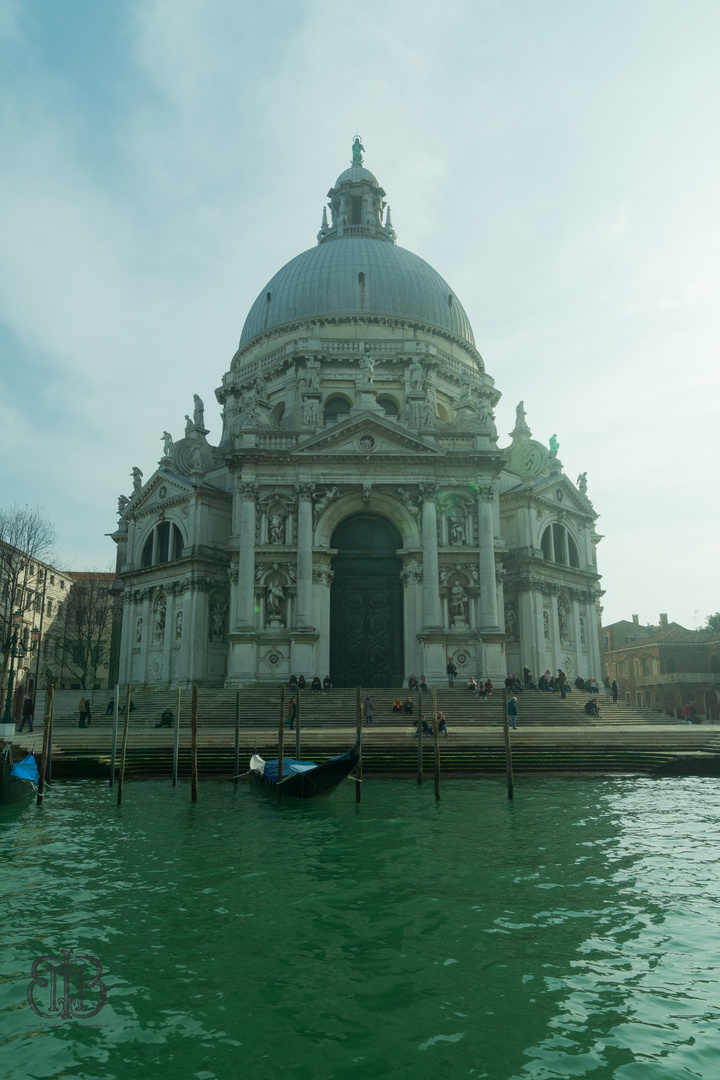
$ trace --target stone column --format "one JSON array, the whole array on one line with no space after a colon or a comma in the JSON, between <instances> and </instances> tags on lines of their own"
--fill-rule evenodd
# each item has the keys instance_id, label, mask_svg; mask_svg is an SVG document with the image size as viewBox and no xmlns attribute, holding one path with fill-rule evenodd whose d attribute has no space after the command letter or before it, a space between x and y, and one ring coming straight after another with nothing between
<instances>
[{"instance_id":1,"label":"stone column","mask_svg":"<svg viewBox=\"0 0 720 1080\"><path fill-rule=\"evenodd\" d=\"M481 594L481 632L500 629L498 619L497 592L494 549L493 504L495 497L495 488L491 486L478 486L478 521L479 567Z\"/></svg>"},{"instance_id":2,"label":"stone column","mask_svg":"<svg viewBox=\"0 0 720 1080\"><path fill-rule=\"evenodd\" d=\"M432 484L420 484L420 491L422 499L423 585L423 615L424 629L441 629L437 527L437 513L435 501L436 486Z\"/></svg>"},{"instance_id":3,"label":"stone column","mask_svg":"<svg viewBox=\"0 0 720 1080\"><path fill-rule=\"evenodd\" d=\"M253 483L239 483L236 490L240 503L238 574L238 583L236 609L236 628L244 630L253 629L255 625L254 602L254 590L256 500L258 492L258 485Z\"/></svg>"},{"instance_id":4,"label":"stone column","mask_svg":"<svg viewBox=\"0 0 720 1080\"><path fill-rule=\"evenodd\" d=\"M550 666L551 675L555 676L557 672L557 668L562 665L562 646L560 638L557 591L552 595L550 615L551 631L551 640L553 656L553 660Z\"/></svg>"},{"instance_id":5,"label":"stone column","mask_svg":"<svg viewBox=\"0 0 720 1080\"><path fill-rule=\"evenodd\" d=\"M597 679L600 685L605 673L601 663L598 624L598 616L595 598L591 593L587 606L587 625L586 630L587 634L588 662L589 670L588 675Z\"/></svg>"},{"instance_id":6,"label":"stone column","mask_svg":"<svg viewBox=\"0 0 720 1080\"><path fill-rule=\"evenodd\" d=\"M573 624L573 631L575 639L576 675L583 674L584 661L583 646L581 636L579 606L577 598L574 595L571 600ZM587 648L588 635L588 631L586 626L586 641L585 648Z\"/></svg>"},{"instance_id":7,"label":"stone column","mask_svg":"<svg viewBox=\"0 0 720 1080\"><path fill-rule=\"evenodd\" d=\"M315 484L301 483L295 487L298 497L297 542L297 591L295 625L297 629L312 630L312 567L313 545L312 498Z\"/></svg>"}]
</instances>

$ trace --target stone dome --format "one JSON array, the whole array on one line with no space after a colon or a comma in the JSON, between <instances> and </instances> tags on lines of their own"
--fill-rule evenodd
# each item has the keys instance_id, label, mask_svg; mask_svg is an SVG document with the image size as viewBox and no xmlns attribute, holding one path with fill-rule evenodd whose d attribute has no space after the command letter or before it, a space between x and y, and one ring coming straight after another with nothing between
<instances>
[{"instance_id":1,"label":"stone dome","mask_svg":"<svg viewBox=\"0 0 720 1080\"><path fill-rule=\"evenodd\" d=\"M299 254L278 271L261 292L247 316L240 340L240 349L264 331L293 321L327 317L387 316L427 325L458 337L474 347L473 333L466 313L451 288L429 264L415 254L394 244L366 236L344 235Z\"/></svg>"}]
</instances>

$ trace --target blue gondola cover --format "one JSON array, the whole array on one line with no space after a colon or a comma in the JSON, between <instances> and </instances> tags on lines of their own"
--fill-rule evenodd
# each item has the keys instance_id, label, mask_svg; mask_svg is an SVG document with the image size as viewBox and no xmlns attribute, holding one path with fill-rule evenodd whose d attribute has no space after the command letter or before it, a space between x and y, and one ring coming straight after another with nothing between
<instances>
[{"instance_id":1,"label":"blue gondola cover","mask_svg":"<svg viewBox=\"0 0 720 1080\"><path fill-rule=\"evenodd\" d=\"M11 768L10 775L20 779L29 781L34 784L38 781L38 768L34 756L30 754Z\"/></svg>"},{"instance_id":2,"label":"blue gondola cover","mask_svg":"<svg viewBox=\"0 0 720 1080\"><path fill-rule=\"evenodd\" d=\"M307 761L302 761L286 758L283 762L283 778L293 774L307 772L317 767L315 762ZM265 761L264 776L273 781L277 782L278 776L278 759Z\"/></svg>"}]
</instances>

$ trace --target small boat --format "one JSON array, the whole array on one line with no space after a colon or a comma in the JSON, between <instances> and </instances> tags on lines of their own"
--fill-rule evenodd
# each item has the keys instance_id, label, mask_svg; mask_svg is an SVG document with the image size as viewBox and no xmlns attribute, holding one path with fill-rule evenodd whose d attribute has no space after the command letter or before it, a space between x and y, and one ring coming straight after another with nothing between
<instances>
[{"instance_id":1,"label":"small boat","mask_svg":"<svg viewBox=\"0 0 720 1080\"><path fill-rule=\"evenodd\" d=\"M278 759L266 761L256 754L251 757L249 775L252 782L265 790L276 793L281 786L283 796L304 799L329 796L349 775L357 765L360 757L361 738L359 735L356 744L344 754L329 759L319 765L310 761L300 761L290 758L283 758L283 778L278 782Z\"/></svg>"},{"instance_id":2,"label":"small boat","mask_svg":"<svg viewBox=\"0 0 720 1080\"><path fill-rule=\"evenodd\" d=\"M38 769L33 755L29 754L22 761L14 765L11 746L8 742L0 753L1 758L0 781L0 804L7 804L18 803L32 796L35 791L38 777Z\"/></svg>"}]
</instances>

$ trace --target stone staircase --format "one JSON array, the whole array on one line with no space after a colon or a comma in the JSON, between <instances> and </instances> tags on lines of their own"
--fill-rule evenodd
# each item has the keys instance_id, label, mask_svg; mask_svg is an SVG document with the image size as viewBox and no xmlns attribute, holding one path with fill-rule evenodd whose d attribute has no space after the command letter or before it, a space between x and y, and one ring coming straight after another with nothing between
<instances>
[{"instance_id":1,"label":"stone staircase","mask_svg":"<svg viewBox=\"0 0 720 1080\"><path fill-rule=\"evenodd\" d=\"M622 705L600 704L601 720L593 720L583 712L588 695L575 691L563 702L558 695L528 691L519 695L518 730L511 735L515 773L608 772L720 772L720 730L703 726L690 726ZM501 774L505 768L502 692L481 700L461 687L438 689L438 707L447 714L450 738L441 738L441 766L444 776ZM363 729L363 766L365 775L401 776L416 775L418 750L411 718L391 713L393 697L407 697L407 690L370 690L374 706L374 724ZM356 691L343 689L328 695L304 693L301 699L301 753L304 758L318 761L347 749L354 742L356 725ZM170 775L174 736L172 729L155 727L165 707L177 711L177 691L139 691L133 698L137 708L131 712L126 767L129 775ZM75 716L55 718L53 766L55 775L108 775L113 717L97 712L90 727L79 730ZM236 691L201 688L198 697L198 755L200 776L231 776L233 772ZM280 709L279 689L254 688L239 691L239 736L241 772L255 750L265 757L276 757ZM189 776L191 691L181 692L179 769L181 776ZM42 732L37 724L34 736L15 736L17 748L41 750ZM413 695L415 719L420 705L429 716L432 707L431 694ZM426 774L432 771L434 758L431 741L423 739ZM285 745L288 756L295 755L295 732L285 726ZM119 718L117 759L119 763L125 719Z\"/></svg>"}]
</instances>

